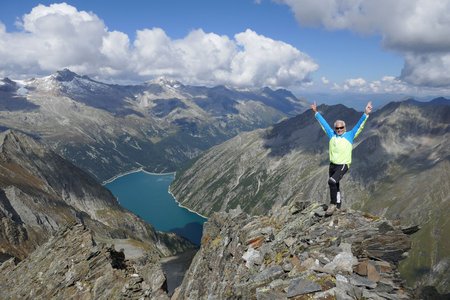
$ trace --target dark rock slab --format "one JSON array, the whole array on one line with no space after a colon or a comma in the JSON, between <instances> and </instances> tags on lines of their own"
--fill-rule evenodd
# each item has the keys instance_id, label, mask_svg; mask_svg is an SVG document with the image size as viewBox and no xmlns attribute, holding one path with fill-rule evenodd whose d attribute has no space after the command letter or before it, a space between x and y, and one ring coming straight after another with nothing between
<instances>
[{"instance_id":1,"label":"dark rock slab","mask_svg":"<svg viewBox=\"0 0 450 300\"><path fill-rule=\"evenodd\" d=\"M321 286L318 284L309 280L301 278L296 278L291 281L289 287L288 286L287 297L289 298L314 292L321 291Z\"/></svg>"},{"instance_id":2,"label":"dark rock slab","mask_svg":"<svg viewBox=\"0 0 450 300\"><path fill-rule=\"evenodd\" d=\"M268 282L280 277L280 276L284 274L284 271L282 267L278 265L276 265L268 268L257 274L252 280L253 281L257 283L266 282Z\"/></svg>"}]
</instances>

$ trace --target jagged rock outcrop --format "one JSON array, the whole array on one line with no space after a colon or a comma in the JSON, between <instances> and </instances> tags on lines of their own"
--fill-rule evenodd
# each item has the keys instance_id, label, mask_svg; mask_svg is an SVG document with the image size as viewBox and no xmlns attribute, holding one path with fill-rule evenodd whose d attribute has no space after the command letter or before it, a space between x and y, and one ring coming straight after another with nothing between
<instances>
[{"instance_id":1,"label":"jagged rock outcrop","mask_svg":"<svg viewBox=\"0 0 450 300\"><path fill-rule=\"evenodd\" d=\"M316 203L297 202L290 207L285 206L263 216L249 216L238 209L232 210L228 213L215 213L205 224L201 248L195 257L181 285L171 299L410 299L414 296L404 285L396 267L411 246L410 239L398 225L385 219L352 210L338 212L329 218L323 217L324 207Z\"/></svg>"},{"instance_id":2,"label":"jagged rock outcrop","mask_svg":"<svg viewBox=\"0 0 450 300\"><path fill-rule=\"evenodd\" d=\"M79 224L60 229L56 234L24 260L16 264L13 258L0 265L0 299L6 299L165 299L169 299L166 292L166 278L159 264L151 261L132 261L125 259L124 252L118 252L114 248L95 243L92 234L85 226Z\"/></svg>"},{"instance_id":3,"label":"jagged rock outcrop","mask_svg":"<svg viewBox=\"0 0 450 300\"><path fill-rule=\"evenodd\" d=\"M22 260L37 247L43 243L62 226L73 223L82 223L91 229L97 241L115 244L120 248L124 248L127 255L139 256L145 253L156 258L177 253L194 246L190 243L174 234L156 232L154 228L135 215L121 207L113 195L88 174L76 167L36 140L19 132L7 131L0 135L0 262L12 257Z\"/></svg>"}]
</instances>

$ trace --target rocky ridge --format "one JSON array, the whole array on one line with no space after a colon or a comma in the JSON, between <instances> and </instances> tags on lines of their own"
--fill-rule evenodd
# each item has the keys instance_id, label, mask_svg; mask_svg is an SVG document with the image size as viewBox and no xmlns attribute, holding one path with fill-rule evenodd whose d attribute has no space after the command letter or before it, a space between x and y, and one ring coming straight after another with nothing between
<instances>
[{"instance_id":1,"label":"rocky ridge","mask_svg":"<svg viewBox=\"0 0 450 300\"><path fill-rule=\"evenodd\" d=\"M18 263L11 259L3 263L0 267L0 299L156 299L169 299L166 292L167 282L164 274L159 264L154 262L143 259L134 261L126 259L124 253L102 244L96 244L89 229L80 224L61 228L56 234L24 260Z\"/></svg>"},{"instance_id":2,"label":"rocky ridge","mask_svg":"<svg viewBox=\"0 0 450 300\"><path fill-rule=\"evenodd\" d=\"M382 218L352 210L339 211L329 218L323 218L325 207L316 203L296 202L290 206L284 206L263 216L250 216L244 213L238 208L226 213L215 213L205 224L201 248L195 257L181 285L175 292L172 299L411 299L414 295L404 284L397 269L399 261L404 258L411 246L410 238L403 232L409 232L395 223Z\"/></svg>"}]
</instances>

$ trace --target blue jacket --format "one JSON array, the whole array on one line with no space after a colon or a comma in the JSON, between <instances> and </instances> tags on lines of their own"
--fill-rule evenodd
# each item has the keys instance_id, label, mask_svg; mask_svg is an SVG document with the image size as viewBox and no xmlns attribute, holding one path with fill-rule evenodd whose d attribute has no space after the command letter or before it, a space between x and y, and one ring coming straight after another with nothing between
<instances>
[{"instance_id":1,"label":"blue jacket","mask_svg":"<svg viewBox=\"0 0 450 300\"><path fill-rule=\"evenodd\" d=\"M315 113L315 117L319 122L322 128L325 132L329 138L329 152L330 162L337 164L346 164L350 165L352 158L352 147L354 139L359 135L363 128L367 119L369 116L364 113L360 119L351 131L347 131L341 135L338 135L330 126L319 112Z\"/></svg>"}]
</instances>

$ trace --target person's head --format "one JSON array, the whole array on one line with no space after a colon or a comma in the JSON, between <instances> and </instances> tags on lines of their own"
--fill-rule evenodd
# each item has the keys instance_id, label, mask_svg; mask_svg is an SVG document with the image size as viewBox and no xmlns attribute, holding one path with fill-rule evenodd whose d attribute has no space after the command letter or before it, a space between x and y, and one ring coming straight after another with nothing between
<instances>
[{"instance_id":1,"label":"person's head","mask_svg":"<svg viewBox=\"0 0 450 300\"><path fill-rule=\"evenodd\" d=\"M340 135L346 132L346 126L344 121L342 120L336 120L334 123L334 129L337 134Z\"/></svg>"}]
</instances>

